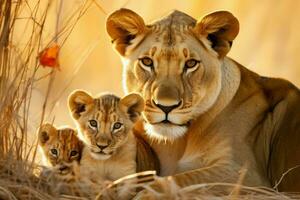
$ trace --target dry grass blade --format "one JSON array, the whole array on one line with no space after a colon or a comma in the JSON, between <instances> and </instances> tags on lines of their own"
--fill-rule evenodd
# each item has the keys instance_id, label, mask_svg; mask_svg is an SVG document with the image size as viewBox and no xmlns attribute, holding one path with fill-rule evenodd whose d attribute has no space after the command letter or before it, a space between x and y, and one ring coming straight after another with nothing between
<instances>
[{"instance_id":1,"label":"dry grass blade","mask_svg":"<svg viewBox=\"0 0 300 200\"><path fill-rule=\"evenodd\" d=\"M33 3L26 0L2 0L0 8L0 118L1 122L0 129L0 199L57 199L58 195L47 181L40 179L37 175L41 168L35 164L36 145L32 145L28 140L28 132L29 114L31 106L32 91L38 81L36 77L40 66L37 56L41 50L41 42L43 38L45 24L49 15L49 9L56 2L51 0L47 1L38 0ZM53 38L56 40L61 36L65 42L78 21L85 13L92 2L85 0L84 7L76 10L69 19L68 23L63 26ZM30 36L24 35L25 45L21 45L15 38L15 28L17 20L26 20L26 28L30 26L30 31L26 30ZM52 71L48 88L50 93L54 78L55 71ZM29 17L24 18L20 13L25 10L29 11ZM44 106L46 110L48 96L46 96ZM46 112L44 111L41 116L41 123ZM40 81L49 76L47 76L38 80Z\"/></svg>"}]
</instances>

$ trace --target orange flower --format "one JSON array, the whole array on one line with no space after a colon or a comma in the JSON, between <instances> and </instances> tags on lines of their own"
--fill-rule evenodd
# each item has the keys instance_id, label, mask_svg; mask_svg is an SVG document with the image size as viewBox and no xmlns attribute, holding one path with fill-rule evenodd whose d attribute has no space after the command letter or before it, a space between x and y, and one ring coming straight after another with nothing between
<instances>
[{"instance_id":1,"label":"orange flower","mask_svg":"<svg viewBox=\"0 0 300 200\"><path fill-rule=\"evenodd\" d=\"M46 67L57 68L59 70L60 70L59 65L59 58L58 60L60 47L58 44L54 44L53 46L46 48L39 54L39 61L42 66Z\"/></svg>"}]
</instances>

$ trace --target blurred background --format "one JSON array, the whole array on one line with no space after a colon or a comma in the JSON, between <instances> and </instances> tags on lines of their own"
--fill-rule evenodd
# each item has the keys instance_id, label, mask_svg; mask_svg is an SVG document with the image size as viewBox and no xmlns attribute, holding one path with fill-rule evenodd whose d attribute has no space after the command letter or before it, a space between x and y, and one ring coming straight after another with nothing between
<instances>
[{"instance_id":1,"label":"blurred background","mask_svg":"<svg viewBox=\"0 0 300 200\"><path fill-rule=\"evenodd\" d=\"M90 3L86 11L77 23L66 42L58 38L58 44L63 43L60 56L60 71L57 71L52 90L50 91L46 117L46 121L52 121L57 125L69 125L73 126L73 122L68 112L67 105L67 97L74 89L83 89L95 94L105 91L109 91L119 95L123 95L122 86L122 69L121 62L117 54L113 49L105 29L105 21L108 14L122 7L132 9L144 18L145 22L150 22L165 15L173 9L182 11L197 19L201 19L204 15L217 10L227 10L233 13L240 21L240 33L234 42L229 56L248 68L262 75L276 77L281 77L289 80L300 88L300 11L300 1L290 0L262 0L258 1L248 0L151 0L144 1L135 0L95 0ZM46 41L54 35L57 24L62 27L71 13L77 8L83 5L84 0L53 0L49 13L49 17L46 23L44 37ZM30 124L33 131L35 131L39 122L42 106L46 93L48 79L44 79L34 88L30 118ZM22 45L22 41L30 30L21 19L17 26L19 30L14 39L16 45ZM38 0L29 0L29 6L22 11L25 17L27 10ZM50 72L51 68L41 68L39 72L41 76ZM57 21L58 4L62 5L60 17Z\"/></svg>"}]
</instances>

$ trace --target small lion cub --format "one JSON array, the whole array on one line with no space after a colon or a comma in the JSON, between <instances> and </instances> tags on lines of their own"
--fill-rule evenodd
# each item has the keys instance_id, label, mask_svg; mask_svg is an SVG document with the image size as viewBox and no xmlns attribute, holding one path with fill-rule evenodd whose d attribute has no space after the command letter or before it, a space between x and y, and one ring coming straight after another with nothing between
<instances>
[{"instance_id":1,"label":"small lion cub","mask_svg":"<svg viewBox=\"0 0 300 200\"><path fill-rule=\"evenodd\" d=\"M83 148L83 143L77 136L76 131L70 128L62 128L58 129L50 124L46 123L39 128L38 135L39 146L41 147L43 155L43 159L47 162L45 164L51 169L47 172L52 172L54 176L58 181L70 182L78 180L78 175L79 165Z\"/></svg>"},{"instance_id":2,"label":"small lion cub","mask_svg":"<svg viewBox=\"0 0 300 200\"><path fill-rule=\"evenodd\" d=\"M69 98L69 109L80 131L81 136L84 142L86 147L83 151L80 169L83 175L97 182L106 180L113 181L125 176L136 172L137 165L136 162L136 155L137 143L132 130L134 123L138 118L143 110L144 106L143 98L139 95L133 93L121 98L111 94L105 94L95 98L84 91L74 91Z\"/></svg>"}]
</instances>

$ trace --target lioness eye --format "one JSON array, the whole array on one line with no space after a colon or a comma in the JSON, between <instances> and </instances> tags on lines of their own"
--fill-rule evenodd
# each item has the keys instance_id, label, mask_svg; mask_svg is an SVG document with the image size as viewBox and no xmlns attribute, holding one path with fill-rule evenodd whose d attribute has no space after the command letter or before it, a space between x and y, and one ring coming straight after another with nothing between
<instances>
[{"instance_id":1,"label":"lioness eye","mask_svg":"<svg viewBox=\"0 0 300 200\"><path fill-rule=\"evenodd\" d=\"M147 57L144 57L140 59L140 60L144 66L151 67L153 67L153 60L151 58Z\"/></svg>"},{"instance_id":2,"label":"lioness eye","mask_svg":"<svg viewBox=\"0 0 300 200\"><path fill-rule=\"evenodd\" d=\"M58 152L56 149L51 149L50 151L52 155L57 156Z\"/></svg>"},{"instance_id":3,"label":"lioness eye","mask_svg":"<svg viewBox=\"0 0 300 200\"><path fill-rule=\"evenodd\" d=\"M119 122L116 122L113 127L114 130L117 130L121 128L122 126L123 125Z\"/></svg>"},{"instance_id":4,"label":"lioness eye","mask_svg":"<svg viewBox=\"0 0 300 200\"><path fill-rule=\"evenodd\" d=\"M97 129L98 124L96 120L89 120L89 126L94 129Z\"/></svg>"},{"instance_id":5,"label":"lioness eye","mask_svg":"<svg viewBox=\"0 0 300 200\"><path fill-rule=\"evenodd\" d=\"M190 59L185 62L185 67L188 68L192 68L196 66L196 65L200 62L194 59Z\"/></svg>"},{"instance_id":6,"label":"lioness eye","mask_svg":"<svg viewBox=\"0 0 300 200\"><path fill-rule=\"evenodd\" d=\"M72 150L70 154L71 157L73 157L77 155L79 153L75 150Z\"/></svg>"}]
</instances>

